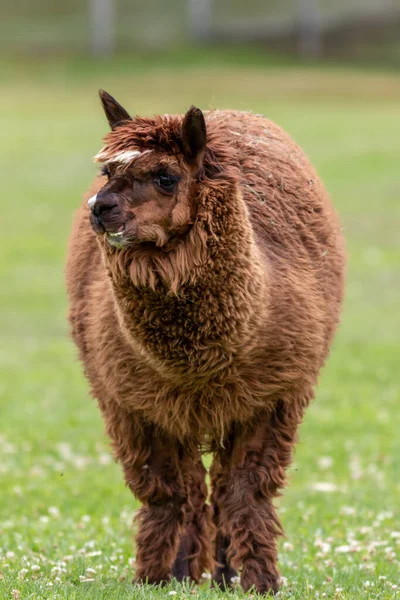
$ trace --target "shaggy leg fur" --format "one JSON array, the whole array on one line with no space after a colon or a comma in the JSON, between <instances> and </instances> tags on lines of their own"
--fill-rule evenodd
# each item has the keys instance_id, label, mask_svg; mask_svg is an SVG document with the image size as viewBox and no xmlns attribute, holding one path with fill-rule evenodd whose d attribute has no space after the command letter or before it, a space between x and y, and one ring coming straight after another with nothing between
<instances>
[{"instance_id":1,"label":"shaggy leg fur","mask_svg":"<svg viewBox=\"0 0 400 600\"><path fill-rule=\"evenodd\" d=\"M217 535L215 553L217 565L213 575L213 585L220 587L223 590L229 590L232 586L232 579L237 577L238 573L230 565L227 557L227 553L230 543L230 537L224 536L219 532Z\"/></svg>"},{"instance_id":2,"label":"shaggy leg fur","mask_svg":"<svg viewBox=\"0 0 400 600\"><path fill-rule=\"evenodd\" d=\"M137 519L139 527L136 543L137 547L137 580L158 583L170 580L171 575L180 580L190 578L197 582L204 571L211 569L213 564L211 539L212 531L210 508L206 503L207 497L207 488L205 480L206 471L202 463L200 453L189 452L184 446L114 404L112 413L109 405L107 410L106 429L111 438L116 458L120 461L123 467L127 484L143 505L138 514Z\"/></svg>"},{"instance_id":3,"label":"shaggy leg fur","mask_svg":"<svg viewBox=\"0 0 400 600\"><path fill-rule=\"evenodd\" d=\"M242 567L241 578L242 588L247 591L254 586L255 590L260 593L274 592L278 590L279 573L277 569L277 538L283 531L272 502L285 483L285 469L289 466L297 428L300 418L290 408L281 401L270 416L260 414L252 427L236 431L233 440L232 454L229 459L229 469L220 468L218 475L215 479L216 488L213 496L218 498L220 535L230 540L225 571L228 563L235 569ZM219 464L223 467L225 458L220 450ZM221 575L218 569L215 575L217 582Z\"/></svg>"},{"instance_id":4,"label":"shaggy leg fur","mask_svg":"<svg viewBox=\"0 0 400 600\"><path fill-rule=\"evenodd\" d=\"M180 534L183 528L184 518L184 508L187 498L181 468L181 449L178 443L133 416L115 405L112 413L108 405L106 427L111 438L116 457L122 464L127 484L143 505L138 514L139 529L136 542L137 550L137 580L156 584L170 580L172 565L177 554Z\"/></svg>"},{"instance_id":5,"label":"shaggy leg fur","mask_svg":"<svg viewBox=\"0 0 400 600\"><path fill-rule=\"evenodd\" d=\"M217 533L215 544L215 555L216 567L213 574L213 585L225 590L230 589L232 578L237 576L237 572L230 566L227 556L227 552L230 542L230 538L222 534L221 529L220 515L223 505L226 500L226 484L229 473L229 463L226 461L233 446L229 445L229 451L227 441L224 455L216 453L210 472L212 487L212 498L211 496L213 514L213 518Z\"/></svg>"},{"instance_id":6,"label":"shaggy leg fur","mask_svg":"<svg viewBox=\"0 0 400 600\"><path fill-rule=\"evenodd\" d=\"M185 461L185 479L187 483L188 495L188 501L184 508L185 512L185 530L182 536L176 560L173 569L173 576L180 580L189 577L194 581L198 582L203 572L212 569L213 564L211 539L212 535L212 527L210 515L210 508L206 503L208 492L205 480L206 471L199 454L195 457L188 457Z\"/></svg>"},{"instance_id":7,"label":"shaggy leg fur","mask_svg":"<svg viewBox=\"0 0 400 600\"><path fill-rule=\"evenodd\" d=\"M174 562L172 569L172 575L176 580L181 582L190 579L189 562L189 556L191 553L191 540L190 536L184 533L181 538L179 546L177 555Z\"/></svg>"}]
</instances>

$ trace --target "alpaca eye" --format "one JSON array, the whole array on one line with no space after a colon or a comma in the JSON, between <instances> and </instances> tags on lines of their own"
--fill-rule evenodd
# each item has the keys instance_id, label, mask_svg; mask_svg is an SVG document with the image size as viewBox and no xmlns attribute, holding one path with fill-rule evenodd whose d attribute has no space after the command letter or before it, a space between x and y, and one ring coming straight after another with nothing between
<instances>
[{"instance_id":1,"label":"alpaca eye","mask_svg":"<svg viewBox=\"0 0 400 600\"><path fill-rule=\"evenodd\" d=\"M109 179L111 175L111 173L107 165L103 165L101 169L101 174L102 176L106 176Z\"/></svg>"},{"instance_id":2,"label":"alpaca eye","mask_svg":"<svg viewBox=\"0 0 400 600\"><path fill-rule=\"evenodd\" d=\"M155 183L163 190L167 192L172 192L176 186L176 185L178 181L178 177L173 176L164 174L160 175L158 175L155 179Z\"/></svg>"}]
</instances>

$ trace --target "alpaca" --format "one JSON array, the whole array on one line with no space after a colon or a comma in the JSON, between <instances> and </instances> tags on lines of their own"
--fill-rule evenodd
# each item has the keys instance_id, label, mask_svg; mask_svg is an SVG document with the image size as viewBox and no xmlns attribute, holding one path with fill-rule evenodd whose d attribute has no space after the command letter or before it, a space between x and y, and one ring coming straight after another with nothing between
<instances>
[{"instance_id":1,"label":"alpaca","mask_svg":"<svg viewBox=\"0 0 400 600\"><path fill-rule=\"evenodd\" d=\"M127 111L105 91L99 93L111 129L95 159L103 167L76 216L71 234L66 274L72 332L93 396L97 399L116 459L121 463L127 485L142 504L138 517L136 581L155 584L187 578L197 583L204 571L213 570L213 584L226 590L240 569L242 589L266 593L278 590L277 538L284 533L272 500L280 494L305 408L312 400L318 374L327 357L340 314L344 286L345 252L339 221L324 188L305 155L286 133L263 116L237 111L202 111L192 106L186 114L131 118ZM212 452L211 494L209 498L201 453Z\"/></svg>"}]
</instances>

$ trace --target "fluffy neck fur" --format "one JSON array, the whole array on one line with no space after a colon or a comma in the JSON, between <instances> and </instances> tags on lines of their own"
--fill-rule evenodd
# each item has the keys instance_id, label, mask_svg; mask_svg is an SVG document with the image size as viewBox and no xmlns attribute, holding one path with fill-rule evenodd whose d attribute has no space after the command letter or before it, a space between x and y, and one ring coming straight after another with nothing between
<instances>
[{"instance_id":1,"label":"fluffy neck fur","mask_svg":"<svg viewBox=\"0 0 400 600\"><path fill-rule=\"evenodd\" d=\"M189 376L202 380L213 377L230 364L244 344L250 349L262 315L265 320L267 279L266 265L262 263L254 239L245 204L235 183L227 183L216 186L204 186L200 191L197 217L188 234L168 250L128 249L119 251L107 246L102 248L111 279L116 309L121 327L129 343L155 368L165 376L175 378L180 374L185 379Z\"/></svg>"}]
</instances>

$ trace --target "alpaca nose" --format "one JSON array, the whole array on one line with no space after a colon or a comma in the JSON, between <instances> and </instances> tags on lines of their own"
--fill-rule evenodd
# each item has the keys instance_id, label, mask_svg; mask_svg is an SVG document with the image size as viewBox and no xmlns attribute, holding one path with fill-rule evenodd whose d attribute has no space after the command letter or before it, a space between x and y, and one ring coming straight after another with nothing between
<instances>
[{"instance_id":1,"label":"alpaca nose","mask_svg":"<svg viewBox=\"0 0 400 600\"><path fill-rule=\"evenodd\" d=\"M99 194L89 199L88 204L91 209L92 213L97 217L105 216L103 214L113 209L119 205L112 196L107 196L99 197Z\"/></svg>"}]
</instances>

